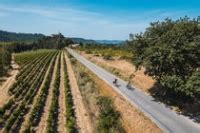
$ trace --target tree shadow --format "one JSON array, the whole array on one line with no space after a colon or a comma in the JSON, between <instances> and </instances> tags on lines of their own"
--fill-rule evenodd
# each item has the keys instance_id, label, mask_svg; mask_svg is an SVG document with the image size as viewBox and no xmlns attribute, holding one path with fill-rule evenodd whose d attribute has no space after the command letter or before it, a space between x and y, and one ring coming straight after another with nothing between
<instances>
[{"instance_id":1,"label":"tree shadow","mask_svg":"<svg viewBox=\"0 0 200 133\"><path fill-rule=\"evenodd\" d=\"M195 122L200 123L200 98L193 98L187 97L184 95L180 93L167 92L167 90L163 88L162 87L162 86L157 83L155 83L153 87L149 89L149 93L151 94L155 101L160 102L165 104L165 106L169 107L169 108L174 110L178 113L177 114L186 116L193 120Z\"/></svg>"}]
</instances>

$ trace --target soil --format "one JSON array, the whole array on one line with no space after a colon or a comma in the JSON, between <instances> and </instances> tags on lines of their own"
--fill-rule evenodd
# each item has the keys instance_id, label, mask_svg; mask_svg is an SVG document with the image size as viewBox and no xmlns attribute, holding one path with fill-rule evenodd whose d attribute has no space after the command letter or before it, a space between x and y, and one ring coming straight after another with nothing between
<instances>
[{"instance_id":1,"label":"soil","mask_svg":"<svg viewBox=\"0 0 200 133\"><path fill-rule=\"evenodd\" d=\"M77 84L77 79L76 81L75 75L73 71L71 63L69 59L65 53L65 58L67 63L68 73L69 78L70 82L70 85L72 89L71 90L73 98L75 109L76 118L77 122L78 130L80 133L92 133L93 131L92 124L90 123L92 123L90 119L89 115L84 105L82 96Z\"/></svg>"},{"instance_id":2,"label":"soil","mask_svg":"<svg viewBox=\"0 0 200 133\"><path fill-rule=\"evenodd\" d=\"M53 87L55 79L57 67L58 65L58 61L59 57L58 55L56 61L53 74L52 79L50 86L48 95L46 101L43 114L42 113L41 119L37 128L35 129L37 133L42 133L46 132L47 122L49 111L51 103Z\"/></svg>"},{"instance_id":3,"label":"soil","mask_svg":"<svg viewBox=\"0 0 200 133\"><path fill-rule=\"evenodd\" d=\"M11 65L11 70L8 71L8 75L10 76L6 77L2 77L1 80L2 81L0 85L0 95L1 93L0 100L0 107L1 107L6 103L7 103L10 98L9 94L8 96L8 91L11 86L12 86L15 81L15 77L16 77L19 71L18 69L19 69L18 63L17 65L14 61L15 60L12 60Z\"/></svg>"},{"instance_id":4,"label":"soil","mask_svg":"<svg viewBox=\"0 0 200 133\"><path fill-rule=\"evenodd\" d=\"M44 86L45 80L49 72L50 68L51 64L52 66L53 61L54 60L52 60L48 68L46 73L45 74L44 80L43 81L39 89L39 90L36 95L30 108L30 112L29 110L28 114L27 114L23 117L25 118L23 123L22 124L21 129L20 127L20 132L23 132L26 127L27 124L28 126L29 119L31 112L32 108L33 108L37 101L37 99L39 95L41 92L42 87Z\"/></svg>"},{"instance_id":5,"label":"soil","mask_svg":"<svg viewBox=\"0 0 200 133\"><path fill-rule=\"evenodd\" d=\"M66 121L65 112L66 112L65 105L65 93L64 78L64 68L63 64L64 66L63 58L64 60L64 56L63 54L65 53L62 53L61 60L61 76L60 85L59 92L60 90L59 101L59 108L58 123L58 132L63 133L67 132L66 131L65 125Z\"/></svg>"}]
</instances>

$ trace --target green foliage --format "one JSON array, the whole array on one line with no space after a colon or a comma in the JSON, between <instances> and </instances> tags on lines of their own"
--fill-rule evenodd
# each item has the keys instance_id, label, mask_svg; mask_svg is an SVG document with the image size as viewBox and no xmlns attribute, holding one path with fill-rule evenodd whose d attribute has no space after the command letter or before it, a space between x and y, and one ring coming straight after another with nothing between
<instances>
[{"instance_id":1,"label":"green foliage","mask_svg":"<svg viewBox=\"0 0 200 133\"><path fill-rule=\"evenodd\" d=\"M200 28L198 24L198 21L194 19L192 20L186 17L175 21L168 19L164 21L160 22L151 23L150 27L142 34L135 35L134 40L128 43L129 47L132 51L134 53L133 62L139 69L143 65L146 69L146 73L154 78L161 84L163 88L165 88L167 92L166 94L172 94L173 91L173 95L180 95L187 97L191 97L195 98L195 97L199 96L199 89L191 84L196 84L197 75L192 75L197 72L197 68L200 67L200 60L199 62L200 56Z\"/></svg>"},{"instance_id":2,"label":"green foliage","mask_svg":"<svg viewBox=\"0 0 200 133\"><path fill-rule=\"evenodd\" d=\"M4 129L4 133L5 131L6 133L9 132L9 131L17 118L19 118L21 114L23 114L25 111L25 102L23 102L19 105L21 106L18 106L18 107L13 113L9 119L7 121Z\"/></svg>"},{"instance_id":3,"label":"green foliage","mask_svg":"<svg viewBox=\"0 0 200 133\"><path fill-rule=\"evenodd\" d=\"M5 131L14 132L12 131L18 132L19 128L22 123L24 116L27 111L27 110L32 103L35 96L41 85L49 65L52 58L56 53L55 51L48 51L50 52L45 54L47 55L43 55L43 58L37 62L31 62L30 60L30 64L27 64L27 68L31 68L31 72L27 73L25 78L18 77L16 80L15 84L9 89L9 91L12 90L13 98L13 99L3 106L4 110L4 111L1 112L1 115L4 117L0 117L0 121L2 126L3 124ZM28 69L24 69L19 71L21 72L19 73L25 73L30 70ZM19 107L21 106L24 107L19 110L16 108ZM12 116L15 112L17 112L16 115ZM23 106L21 105L25 104L25 106ZM19 74L22 75L24 74Z\"/></svg>"},{"instance_id":4,"label":"green foliage","mask_svg":"<svg viewBox=\"0 0 200 133\"><path fill-rule=\"evenodd\" d=\"M41 57L42 59L43 57L44 56L52 52L54 52L57 50L40 49L33 51L28 51L14 54L14 56L15 62L21 66L23 66L29 63L34 60L39 61ZM34 63L33 61L32 63Z\"/></svg>"},{"instance_id":5,"label":"green foliage","mask_svg":"<svg viewBox=\"0 0 200 133\"><path fill-rule=\"evenodd\" d=\"M42 37L44 38L37 40L39 41L32 45L35 47L38 48L44 48L53 49L51 48L57 49L61 49L69 45L70 44L74 43L73 42L71 39L67 38L67 40L60 32L59 34L55 34L51 36Z\"/></svg>"},{"instance_id":6,"label":"green foliage","mask_svg":"<svg viewBox=\"0 0 200 133\"><path fill-rule=\"evenodd\" d=\"M193 73L191 77L188 78L190 79L188 79L186 84L184 88L188 96L189 95L195 97L196 97L200 96L200 73L199 69Z\"/></svg>"},{"instance_id":7,"label":"green foliage","mask_svg":"<svg viewBox=\"0 0 200 133\"><path fill-rule=\"evenodd\" d=\"M57 34L53 34L52 36L44 36L44 35L37 37L34 39L27 40L27 41L22 39L22 42L21 39L21 35L15 37L18 39L5 40L4 42L1 42L1 36L4 36L3 33L2 34L0 30L0 47L4 46L8 47L9 51L12 52L20 52L29 50L44 49L61 49L69 45L69 44L73 44L73 41L69 38L65 38L61 33ZM33 34L36 35L38 34Z\"/></svg>"},{"instance_id":8,"label":"green foliage","mask_svg":"<svg viewBox=\"0 0 200 133\"><path fill-rule=\"evenodd\" d=\"M107 60L112 60L113 59L111 55L105 55L103 58Z\"/></svg>"},{"instance_id":9,"label":"green foliage","mask_svg":"<svg viewBox=\"0 0 200 133\"><path fill-rule=\"evenodd\" d=\"M4 105L4 106L0 108L0 117L4 114L6 110L10 108L12 105L13 103L14 105L14 101L15 100L11 99L5 104Z\"/></svg>"},{"instance_id":10,"label":"green foliage","mask_svg":"<svg viewBox=\"0 0 200 133\"><path fill-rule=\"evenodd\" d=\"M124 128L123 130L120 120L120 116L121 117L119 112L115 110L115 107L114 107L111 99L107 97L100 96L97 100L97 104L99 108L98 124L97 125L98 131L101 133L122 133L124 132Z\"/></svg>"},{"instance_id":11,"label":"green foliage","mask_svg":"<svg viewBox=\"0 0 200 133\"><path fill-rule=\"evenodd\" d=\"M76 122L75 111L73 107L74 105L72 96L71 91L71 89L69 83L69 79L67 71L67 67L65 58L63 59L64 61L64 78L65 94L65 98L66 114L66 125L68 133L76 133L77 131Z\"/></svg>"},{"instance_id":12,"label":"green foliage","mask_svg":"<svg viewBox=\"0 0 200 133\"><path fill-rule=\"evenodd\" d=\"M4 128L3 128L5 132L19 132L19 128L22 123L25 114L26 114L29 107L32 103L34 98L38 91L41 85L44 78L46 72L50 63L52 58L56 53L55 51L52 51L48 53L47 52L39 62L32 62L26 66L28 66L28 68L31 68L31 66L35 66L31 69L31 72L27 74L25 78L20 78L20 77L15 80L17 80L15 84L11 88L13 96L13 100L8 102L3 108L4 108L4 111L1 112L2 117L0 117L1 122L0 120L1 126L2 124ZM19 72L21 73L25 73L30 70L29 69L25 69L22 71ZM20 106L20 110L19 108Z\"/></svg>"},{"instance_id":13,"label":"green foliage","mask_svg":"<svg viewBox=\"0 0 200 133\"><path fill-rule=\"evenodd\" d=\"M18 41L28 42L32 42L38 40L38 39L43 37L45 35L39 34L33 34L19 33L9 32L0 30L0 42L18 42L16 41L20 42Z\"/></svg>"},{"instance_id":14,"label":"green foliage","mask_svg":"<svg viewBox=\"0 0 200 133\"><path fill-rule=\"evenodd\" d=\"M10 68L12 56L11 58L11 52L8 48L8 46L4 45L2 46L0 46L0 76L1 76L5 75L8 69Z\"/></svg>"},{"instance_id":15,"label":"green foliage","mask_svg":"<svg viewBox=\"0 0 200 133\"><path fill-rule=\"evenodd\" d=\"M45 80L44 85L41 89L40 93L37 99L37 101L33 106L33 108L30 115L28 124L23 132L32 132L30 131L34 129L32 128L38 125L36 124L38 124L42 114L44 107L45 102L47 97L48 91L51 81L54 68L55 64L55 59L58 52L55 52L54 56L49 58L53 59L52 60L47 76ZM47 66L46 68L48 68Z\"/></svg>"},{"instance_id":16,"label":"green foliage","mask_svg":"<svg viewBox=\"0 0 200 133\"><path fill-rule=\"evenodd\" d=\"M1 76L5 75L7 71L10 67L11 61L11 53L16 52L20 52L29 50L44 49L61 49L73 43L73 42L71 39L67 38L64 37L61 33L50 36L46 36L38 34L20 34L1 31L0 30L0 76ZM1 42L1 41L5 41L3 42Z\"/></svg>"},{"instance_id":17,"label":"green foliage","mask_svg":"<svg viewBox=\"0 0 200 133\"><path fill-rule=\"evenodd\" d=\"M60 80L60 76L61 60L61 53L59 53L58 62L57 67L56 74L53 86L53 92L52 96L51 103L48 116L47 123L47 133L53 133L57 132L57 128L58 112L58 107L59 109L58 102L59 94Z\"/></svg>"},{"instance_id":18,"label":"green foliage","mask_svg":"<svg viewBox=\"0 0 200 133\"><path fill-rule=\"evenodd\" d=\"M88 54L94 54L96 56L102 56L106 59L112 59L114 57L119 57L121 59L131 59L132 55L131 51L130 53L127 49L125 49L120 45L101 45L89 44L85 44L81 46L78 49L82 51L84 51Z\"/></svg>"}]
</instances>

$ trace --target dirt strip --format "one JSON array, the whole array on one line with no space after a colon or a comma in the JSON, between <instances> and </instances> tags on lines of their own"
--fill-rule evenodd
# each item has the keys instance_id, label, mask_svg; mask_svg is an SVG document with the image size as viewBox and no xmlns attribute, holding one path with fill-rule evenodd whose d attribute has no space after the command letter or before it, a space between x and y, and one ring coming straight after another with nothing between
<instances>
[{"instance_id":1,"label":"dirt strip","mask_svg":"<svg viewBox=\"0 0 200 133\"><path fill-rule=\"evenodd\" d=\"M92 133L93 131L93 127L92 129L91 123L88 112L87 111L84 105L82 96L81 95L80 91L78 87L77 83L72 67L71 63L69 59L66 54L65 52L65 57L67 64L69 80L70 80L70 84L73 97L74 104L75 108L76 118L78 127L78 131L81 133Z\"/></svg>"},{"instance_id":2,"label":"dirt strip","mask_svg":"<svg viewBox=\"0 0 200 133\"><path fill-rule=\"evenodd\" d=\"M53 73L52 80L50 86L49 91L45 105L43 115L42 113L41 119L37 128L36 127L36 132L39 133L44 133L46 132L47 122L49 111L49 110L51 103L53 87L55 80L56 73L58 65L59 54L56 59L56 61Z\"/></svg>"},{"instance_id":3,"label":"dirt strip","mask_svg":"<svg viewBox=\"0 0 200 133\"><path fill-rule=\"evenodd\" d=\"M64 79L64 61L63 63L64 59L64 54L62 51L61 58L61 70L60 68L61 73L60 71L61 76L60 85L59 92L60 90L59 101L59 108L58 123L58 132L63 133L67 132L66 131L65 122L66 124L65 114L66 110L65 105L65 94Z\"/></svg>"},{"instance_id":4,"label":"dirt strip","mask_svg":"<svg viewBox=\"0 0 200 133\"><path fill-rule=\"evenodd\" d=\"M9 100L10 96L8 95L8 91L11 86L12 86L15 81L15 77L16 77L19 71L18 68L19 70L19 66L13 61L15 60L12 60L11 65L12 68L9 73L10 77L6 78L5 81L6 82L3 82L0 86L0 96L1 94L0 99L0 107L1 107Z\"/></svg>"}]
</instances>

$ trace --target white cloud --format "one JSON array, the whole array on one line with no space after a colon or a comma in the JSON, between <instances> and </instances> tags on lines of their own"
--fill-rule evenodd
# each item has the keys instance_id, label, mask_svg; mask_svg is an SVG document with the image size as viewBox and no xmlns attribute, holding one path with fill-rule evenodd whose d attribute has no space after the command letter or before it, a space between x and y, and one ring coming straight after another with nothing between
<instances>
[{"instance_id":1,"label":"white cloud","mask_svg":"<svg viewBox=\"0 0 200 133\"><path fill-rule=\"evenodd\" d=\"M70 18L72 20L77 21L82 20L80 21L89 20L96 18L102 17L102 15L97 13L89 12L75 9L67 8L50 8L46 7L32 6L26 6L16 7L10 6L0 5L0 10L3 10L5 12L12 12L17 13L15 12L22 13L29 13L42 16L48 18L58 20L62 20L64 21Z\"/></svg>"},{"instance_id":2,"label":"white cloud","mask_svg":"<svg viewBox=\"0 0 200 133\"><path fill-rule=\"evenodd\" d=\"M34 6L29 6L29 5L14 7L16 6L10 6L0 5L0 17L4 16L9 14L11 20L14 19L14 20L19 19L20 22L14 25L12 20L4 24L4 25L10 28L16 27L17 31L20 31L20 28L28 31L26 32L40 32L49 34L56 31L61 31L66 35L97 39L124 39L128 38L129 33L137 33L143 31L147 27L150 22L162 19L168 17L172 17L177 16L183 14L188 11L175 11L177 12L171 11L161 10L157 9L143 12L142 11L134 12L132 14L121 16L112 16L108 14L104 14L82 10L77 9L68 7L64 8L58 8ZM13 17L17 14L23 14L25 18L18 18ZM28 23L24 23L25 20L33 20ZM28 17L29 14L33 15L35 17L29 18ZM23 24L20 23L23 22Z\"/></svg>"},{"instance_id":3,"label":"white cloud","mask_svg":"<svg viewBox=\"0 0 200 133\"><path fill-rule=\"evenodd\" d=\"M5 12L10 13L21 14L19 13L25 14L29 14L38 15L44 19L46 19L46 25L50 25L49 28L52 28L51 32L52 31L61 31L71 36L76 36L90 38L94 38L103 39L107 38L112 39L117 39L117 38L121 39L125 39L128 35L131 27L134 32L134 30L142 27L142 23L139 24L135 23L122 23L115 19L115 21L113 18L109 18L101 14L97 13L79 10L75 9L67 8L58 8L38 7L32 6L30 7L26 6L18 7L6 6L0 5L0 10L2 10ZM42 23L41 26L44 31L46 26L45 27ZM45 31L51 31L49 29ZM25 26L24 24L23 28L23 30ZM41 25L37 25L35 26L39 26ZM121 35L124 34L125 36ZM128 32L126 31L129 30Z\"/></svg>"}]
</instances>

